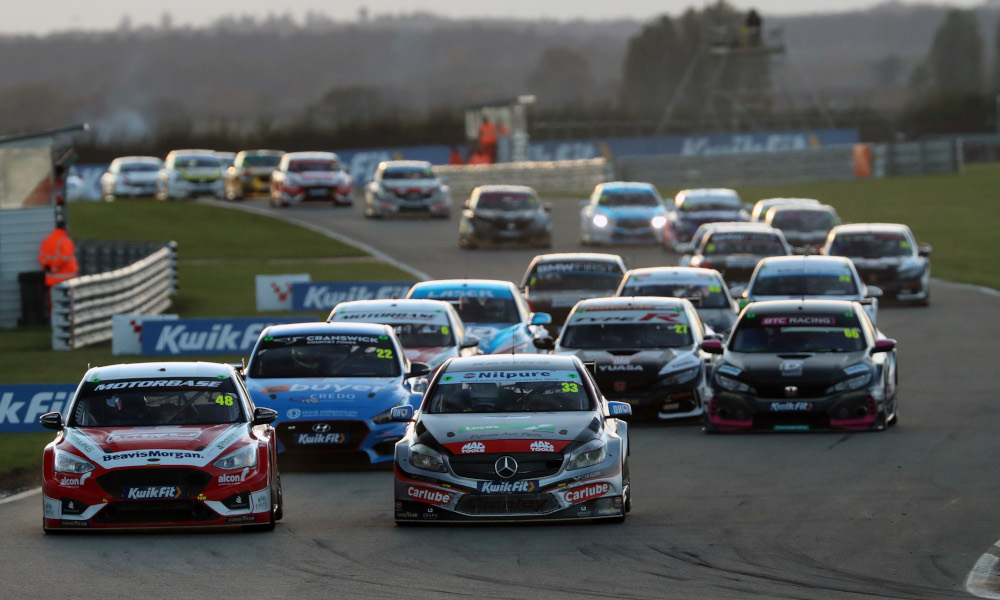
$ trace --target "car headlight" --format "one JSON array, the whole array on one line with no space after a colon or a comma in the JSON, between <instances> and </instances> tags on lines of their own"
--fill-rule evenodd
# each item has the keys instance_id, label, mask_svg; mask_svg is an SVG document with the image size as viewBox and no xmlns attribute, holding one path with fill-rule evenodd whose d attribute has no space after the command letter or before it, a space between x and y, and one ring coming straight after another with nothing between
<instances>
[{"instance_id":1,"label":"car headlight","mask_svg":"<svg viewBox=\"0 0 1000 600\"><path fill-rule=\"evenodd\" d=\"M606 442L600 439L596 439L584 445L578 452L571 455L567 471L576 470L600 464L606 459Z\"/></svg>"},{"instance_id":2,"label":"car headlight","mask_svg":"<svg viewBox=\"0 0 1000 600\"><path fill-rule=\"evenodd\" d=\"M715 379L719 386L728 391L739 393L754 393L753 388L749 385L734 378L717 373Z\"/></svg>"},{"instance_id":3,"label":"car headlight","mask_svg":"<svg viewBox=\"0 0 1000 600\"><path fill-rule=\"evenodd\" d=\"M445 472L446 470L441 455L423 444L414 444L409 451L409 461L412 466L419 469L434 472Z\"/></svg>"},{"instance_id":4,"label":"car headlight","mask_svg":"<svg viewBox=\"0 0 1000 600\"><path fill-rule=\"evenodd\" d=\"M54 470L57 472L81 474L94 470L97 467L92 463L71 453L56 449L54 455Z\"/></svg>"},{"instance_id":5,"label":"car headlight","mask_svg":"<svg viewBox=\"0 0 1000 600\"><path fill-rule=\"evenodd\" d=\"M652 218L651 223L652 226L657 229L661 229L665 226L666 222L666 217L662 216L656 216Z\"/></svg>"},{"instance_id":6,"label":"car headlight","mask_svg":"<svg viewBox=\"0 0 1000 600\"><path fill-rule=\"evenodd\" d=\"M594 225L600 228L606 227L609 222L608 217L602 214L598 214L593 217L592 221Z\"/></svg>"},{"instance_id":7,"label":"car headlight","mask_svg":"<svg viewBox=\"0 0 1000 600\"><path fill-rule=\"evenodd\" d=\"M374 424L379 425L383 425L391 422L390 415L392 408L396 407L390 407L390 408L374 416L370 419Z\"/></svg>"},{"instance_id":8,"label":"car headlight","mask_svg":"<svg viewBox=\"0 0 1000 600\"><path fill-rule=\"evenodd\" d=\"M213 462L214 467L225 470L241 469L256 466L258 455L256 445L248 445L225 455Z\"/></svg>"},{"instance_id":9,"label":"car headlight","mask_svg":"<svg viewBox=\"0 0 1000 600\"><path fill-rule=\"evenodd\" d=\"M869 371L860 375L846 379L828 388L825 393L829 394L853 390L861 388L867 385L870 381L872 377L871 371Z\"/></svg>"},{"instance_id":10,"label":"car headlight","mask_svg":"<svg viewBox=\"0 0 1000 600\"><path fill-rule=\"evenodd\" d=\"M898 277L906 279L915 278L920 276L924 270L922 264L918 262L905 262L898 268L897 273Z\"/></svg>"},{"instance_id":11,"label":"car headlight","mask_svg":"<svg viewBox=\"0 0 1000 600\"><path fill-rule=\"evenodd\" d=\"M696 366L677 371L669 371L661 370L660 375L662 377L661 382L663 384L679 384L688 382L695 378L700 372L700 366L696 364Z\"/></svg>"}]
</instances>

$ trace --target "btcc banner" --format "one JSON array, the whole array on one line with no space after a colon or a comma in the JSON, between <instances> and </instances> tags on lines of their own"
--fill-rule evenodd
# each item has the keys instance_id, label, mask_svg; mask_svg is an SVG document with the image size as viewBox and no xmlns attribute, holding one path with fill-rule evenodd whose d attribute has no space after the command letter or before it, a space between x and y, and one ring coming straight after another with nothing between
<instances>
[{"instance_id":1,"label":"btcc banner","mask_svg":"<svg viewBox=\"0 0 1000 600\"><path fill-rule=\"evenodd\" d=\"M214 318L180 319L169 321L154 321L144 323L141 344L142 355L161 356L174 356L196 354L240 354L249 355L261 331L269 325L304 322L302 317L251 317L219 319Z\"/></svg>"},{"instance_id":2,"label":"btcc banner","mask_svg":"<svg viewBox=\"0 0 1000 600\"><path fill-rule=\"evenodd\" d=\"M45 385L0 385L0 433L24 433L45 431L37 419L42 415L49 412L62 412L71 398L78 384L47 384Z\"/></svg>"},{"instance_id":3,"label":"btcc banner","mask_svg":"<svg viewBox=\"0 0 1000 600\"><path fill-rule=\"evenodd\" d=\"M415 282L397 281L370 281L348 282L339 281L337 282L323 282L293 283L292 288L292 311L307 311L328 313L337 304L344 301L380 299L403 299Z\"/></svg>"}]
</instances>

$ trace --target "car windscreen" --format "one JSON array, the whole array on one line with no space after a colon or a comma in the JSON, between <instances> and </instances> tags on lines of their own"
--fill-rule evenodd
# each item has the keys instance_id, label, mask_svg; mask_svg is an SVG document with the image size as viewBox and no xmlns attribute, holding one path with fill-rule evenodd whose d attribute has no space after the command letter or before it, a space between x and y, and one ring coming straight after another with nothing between
<instances>
[{"instance_id":1,"label":"car windscreen","mask_svg":"<svg viewBox=\"0 0 1000 600\"><path fill-rule=\"evenodd\" d=\"M217 158L211 157L179 157L175 159L175 168L179 169L194 168L218 168L221 166L221 162Z\"/></svg>"},{"instance_id":2,"label":"car windscreen","mask_svg":"<svg viewBox=\"0 0 1000 600\"><path fill-rule=\"evenodd\" d=\"M514 298L480 297L461 297L459 298L441 298L450 302L456 309L463 323L488 323L511 324L517 323L521 321Z\"/></svg>"},{"instance_id":3,"label":"car windscreen","mask_svg":"<svg viewBox=\"0 0 1000 600\"><path fill-rule=\"evenodd\" d=\"M434 179L435 177L431 169L424 167L395 167L387 168L382 174L382 180L403 180L412 179L416 180L423 179Z\"/></svg>"},{"instance_id":4,"label":"car windscreen","mask_svg":"<svg viewBox=\"0 0 1000 600\"><path fill-rule=\"evenodd\" d=\"M704 196L690 197L684 199L679 208L683 212L708 211L732 211L739 210L742 206L740 198L731 196Z\"/></svg>"},{"instance_id":5,"label":"car windscreen","mask_svg":"<svg viewBox=\"0 0 1000 600\"><path fill-rule=\"evenodd\" d=\"M649 192L605 192L601 197L599 201L600 206L613 208L618 207L640 206L645 207L655 207L660 206L660 202L655 195Z\"/></svg>"},{"instance_id":6,"label":"car windscreen","mask_svg":"<svg viewBox=\"0 0 1000 600\"><path fill-rule=\"evenodd\" d=\"M534 291L600 290L612 290L617 288L623 274L617 263L598 261L593 262L579 261L568 261L564 262L546 262L536 264L529 275L528 286Z\"/></svg>"},{"instance_id":7,"label":"car windscreen","mask_svg":"<svg viewBox=\"0 0 1000 600\"><path fill-rule=\"evenodd\" d=\"M275 167L281 162L281 155L246 155L243 160L243 166L252 167L270 166Z\"/></svg>"},{"instance_id":8,"label":"car windscreen","mask_svg":"<svg viewBox=\"0 0 1000 600\"><path fill-rule=\"evenodd\" d=\"M595 405L581 379L582 375L574 370L524 370L505 371L477 371L444 373L423 405L427 414L468 413L505 413L582 411L593 410Z\"/></svg>"},{"instance_id":9,"label":"car windscreen","mask_svg":"<svg viewBox=\"0 0 1000 600\"><path fill-rule=\"evenodd\" d=\"M454 346L455 342L454 334L449 326L432 323L391 323L403 348L422 348Z\"/></svg>"},{"instance_id":10,"label":"car windscreen","mask_svg":"<svg viewBox=\"0 0 1000 600\"><path fill-rule=\"evenodd\" d=\"M509 192L485 192L480 194L476 205L477 209L496 210L507 211L536 209L538 206L538 202L537 198L530 194Z\"/></svg>"},{"instance_id":11,"label":"car windscreen","mask_svg":"<svg viewBox=\"0 0 1000 600\"><path fill-rule=\"evenodd\" d=\"M771 296L853 296L859 293L857 284L854 278L848 274L826 273L790 273L771 276L758 276L756 280L752 282L749 294L754 297Z\"/></svg>"},{"instance_id":12,"label":"car windscreen","mask_svg":"<svg viewBox=\"0 0 1000 600\"><path fill-rule=\"evenodd\" d=\"M246 420L235 383L230 378L205 380L198 378L154 378L148 379L97 380L84 382L70 414L69 425L81 427L203 425L233 423Z\"/></svg>"},{"instance_id":13,"label":"car windscreen","mask_svg":"<svg viewBox=\"0 0 1000 600\"><path fill-rule=\"evenodd\" d=\"M773 235L735 234L715 234L708 237L702 244L702 253L706 255L717 255L748 254L758 256L778 256L788 254L780 239Z\"/></svg>"},{"instance_id":14,"label":"car windscreen","mask_svg":"<svg viewBox=\"0 0 1000 600\"><path fill-rule=\"evenodd\" d=\"M153 163L129 163L121 165L120 172L125 173L156 172L161 168L161 165Z\"/></svg>"},{"instance_id":15,"label":"car windscreen","mask_svg":"<svg viewBox=\"0 0 1000 600\"><path fill-rule=\"evenodd\" d=\"M805 231L828 230L837 224L834 215L826 211L804 210L786 210L775 213L771 221L770 225L779 229L787 229L795 231Z\"/></svg>"},{"instance_id":16,"label":"car windscreen","mask_svg":"<svg viewBox=\"0 0 1000 600\"><path fill-rule=\"evenodd\" d=\"M353 334L313 334L307 335L274 337L266 338L260 342L251 361L250 377L258 378L381 377L398 377L401 371L395 347L390 336L359 335Z\"/></svg>"},{"instance_id":17,"label":"car windscreen","mask_svg":"<svg viewBox=\"0 0 1000 600\"><path fill-rule=\"evenodd\" d=\"M857 315L852 313L824 314L755 315L748 310L746 316L739 321L729 343L728 349L735 352L758 353L822 352L851 352L865 349L867 344Z\"/></svg>"},{"instance_id":18,"label":"car windscreen","mask_svg":"<svg viewBox=\"0 0 1000 600\"><path fill-rule=\"evenodd\" d=\"M619 296L654 296L684 298L688 299L698 308L724 308L731 309L732 307L721 282L716 281L696 284L670 283L644 283L641 278L633 278L638 280L628 282L623 288Z\"/></svg>"},{"instance_id":19,"label":"car windscreen","mask_svg":"<svg viewBox=\"0 0 1000 600\"><path fill-rule=\"evenodd\" d=\"M903 233L893 232L886 232L882 233L844 234L837 234L831 242L829 254L833 255L873 259L898 256L909 256L913 254L913 249L911 244Z\"/></svg>"},{"instance_id":20,"label":"car windscreen","mask_svg":"<svg viewBox=\"0 0 1000 600\"><path fill-rule=\"evenodd\" d=\"M621 349L649 349L690 346L693 342L689 325L682 322L656 322L652 321L627 323L581 323L572 319L563 330L559 343L562 348L586 350Z\"/></svg>"},{"instance_id":21,"label":"car windscreen","mask_svg":"<svg viewBox=\"0 0 1000 600\"><path fill-rule=\"evenodd\" d=\"M294 161L290 161L288 167L288 171L293 172L326 172L339 171L341 167L339 162L327 160L298 160Z\"/></svg>"}]
</instances>

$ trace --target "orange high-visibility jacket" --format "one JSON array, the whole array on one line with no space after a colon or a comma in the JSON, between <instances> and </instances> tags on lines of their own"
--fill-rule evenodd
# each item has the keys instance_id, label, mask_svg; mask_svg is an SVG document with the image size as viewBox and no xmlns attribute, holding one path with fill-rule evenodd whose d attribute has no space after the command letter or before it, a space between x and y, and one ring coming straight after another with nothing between
<instances>
[{"instance_id":1,"label":"orange high-visibility jacket","mask_svg":"<svg viewBox=\"0 0 1000 600\"><path fill-rule=\"evenodd\" d=\"M497 143L497 131L495 125L485 120L479 129L479 140L482 145L492 145Z\"/></svg>"},{"instance_id":2,"label":"orange high-visibility jacket","mask_svg":"<svg viewBox=\"0 0 1000 600\"><path fill-rule=\"evenodd\" d=\"M39 251L39 262L46 273L45 280L46 285L50 287L55 285L62 281L76 277L79 269L75 254L75 246L65 230L57 227L42 241Z\"/></svg>"}]
</instances>

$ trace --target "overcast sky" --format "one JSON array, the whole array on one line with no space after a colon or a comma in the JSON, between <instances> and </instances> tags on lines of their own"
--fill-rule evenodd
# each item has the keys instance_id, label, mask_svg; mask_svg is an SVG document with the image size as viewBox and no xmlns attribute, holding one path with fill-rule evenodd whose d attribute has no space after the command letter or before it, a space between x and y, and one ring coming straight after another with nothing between
<instances>
[{"instance_id":1,"label":"overcast sky","mask_svg":"<svg viewBox=\"0 0 1000 600\"><path fill-rule=\"evenodd\" d=\"M299 21L309 11L321 12L338 21L356 21L363 6L370 16L426 11L454 18L532 18L602 20L620 18L644 20L665 13L676 16L689 7L704 7L711 3L705 0L499 0L489 3L452 0L372 0L368 2L336 0L324 2L317 0L172 0L169 4L132 0L43 0L40 4L22 0L6 0L0 27L0 33L19 33L42 34L70 29L105 30L115 28L126 15L134 26L159 23L164 12L169 12L175 25L205 25L222 16L252 15L263 19L270 13L289 13ZM728 0L736 8L756 8L763 16L837 12L867 8L880 4L882 0ZM1000 0L940 0L920 3L941 4L966 8ZM902 4L917 4L916 0L902 0Z\"/></svg>"}]
</instances>

